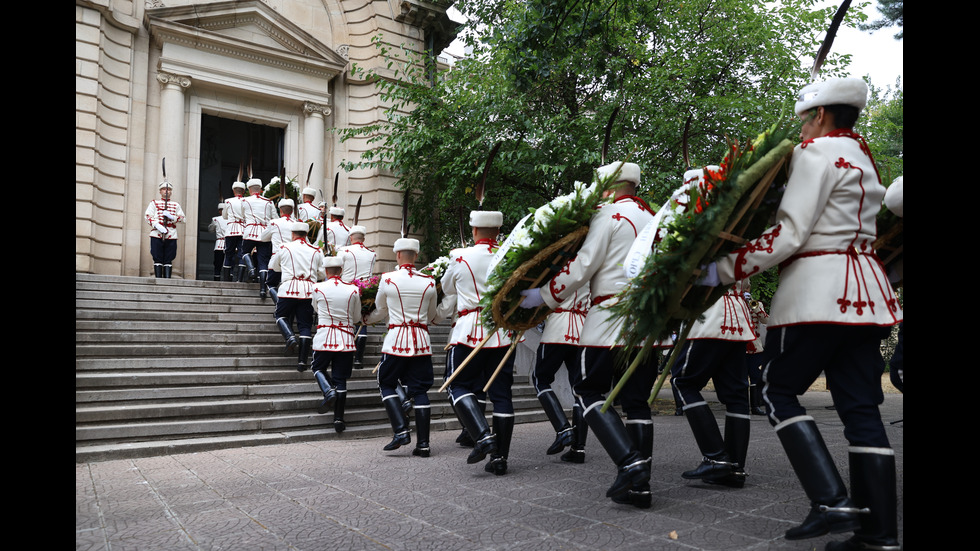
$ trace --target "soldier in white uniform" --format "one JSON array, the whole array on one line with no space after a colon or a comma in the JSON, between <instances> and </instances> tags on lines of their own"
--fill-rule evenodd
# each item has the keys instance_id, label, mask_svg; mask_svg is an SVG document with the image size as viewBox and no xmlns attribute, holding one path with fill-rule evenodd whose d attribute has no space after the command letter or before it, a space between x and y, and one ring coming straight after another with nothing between
<instances>
[{"instance_id":1,"label":"soldier in white uniform","mask_svg":"<svg viewBox=\"0 0 980 551\"><path fill-rule=\"evenodd\" d=\"M224 264L225 248L225 241L224 237L227 230L227 221L222 217L223 212L226 207L226 203L220 203L218 206L219 212L218 216L212 217L211 222L207 229L215 233L214 258L214 280L218 282L221 278L221 272Z\"/></svg>"},{"instance_id":2,"label":"soldier in white uniform","mask_svg":"<svg viewBox=\"0 0 980 551\"><path fill-rule=\"evenodd\" d=\"M402 238L396 241L393 248L398 266L396 270L382 274L375 302L376 308L364 320L364 324L372 324L388 318L388 330L383 343L381 364L377 376L382 399L394 432L394 439L384 447L384 451L392 451L411 442L408 418L396 391L400 381L407 386L409 396L414 399L414 410L416 422L417 443L412 455L430 457L429 437L430 403L427 392L433 383L432 352L428 328L430 321L435 318L437 305L436 281L415 269L414 263L419 251L418 239Z\"/></svg>"},{"instance_id":3,"label":"soldier in white uniform","mask_svg":"<svg viewBox=\"0 0 980 551\"><path fill-rule=\"evenodd\" d=\"M344 224L343 219L345 215L344 209L335 206L329 208L330 221L327 223L326 228L320 228L323 235L324 242L330 245L331 249L335 251L350 244L349 234L351 229Z\"/></svg>"},{"instance_id":4,"label":"soldier in white uniform","mask_svg":"<svg viewBox=\"0 0 980 551\"><path fill-rule=\"evenodd\" d=\"M772 302L766 345L771 358L764 367L764 396L772 425L813 507L801 525L786 531L786 539L795 540L854 530L854 536L845 542L828 544L828 550L875 549L898 549L895 458L877 408L883 400L881 377L884 367L879 343L904 316L882 266L871 247L876 237L876 218L885 193L866 142L851 130L867 99L867 85L860 79L847 78L815 83L802 88L794 110L802 118L801 143L793 151L788 180L776 217L776 224L756 239L717 262L717 280L724 284L749 277L772 266L780 265L780 283ZM816 424L797 400L823 371L849 444L851 499ZM868 508L871 513L859 514L854 508ZM713 283L711 266L705 283Z\"/></svg>"},{"instance_id":5,"label":"soldier in white uniform","mask_svg":"<svg viewBox=\"0 0 980 551\"><path fill-rule=\"evenodd\" d=\"M898 339L893 355L889 361L890 375L891 382L900 392L904 393L904 320L899 324ZM904 176L898 176L887 189L883 204L893 213L900 218L904 218L904 211L903 188ZM889 278L892 283L903 281L903 260L899 259L889 269Z\"/></svg>"},{"instance_id":6,"label":"soldier in white uniform","mask_svg":"<svg viewBox=\"0 0 980 551\"><path fill-rule=\"evenodd\" d=\"M343 271L341 279L346 282L351 283L355 279L369 279L373 273L373 267L377 257L376 252L364 245L366 228L360 225L356 225L351 228L350 235L351 244L338 250L337 256L343 259ZM355 365L362 365L363 356L367 341L367 327L359 324L355 341L356 349L354 360Z\"/></svg>"},{"instance_id":7,"label":"soldier in white uniform","mask_svg":"<svg viewBox=\"0 0 980 551\"><path fill-rule=\"evenodd\" d=\"M255 178L248 180L247 185L250 195L243 200L243 208L245 216L245 228L243 238L243 249L246 255L254 248L256 252L257 267L248 269L251 273L257 268L257 276L260 287L260 297L264 299L267 295L268 266L272 251L272 246L267 235L263 241L263 235L270 222L275 216L275 206L271 199L261 196L262 186L261 180Z\"/></svg>"},{"instance_id":8,"label":"soldier in white uniform","mask_svg":"<svg viewBox=\"0 0 980 551\"><path fill-rule=\"evenodd\" d=\"M315 336L313 342L313 373L325 397L318 409L318 413L327 413L332 403L334 407L334 427L336 432L343 432L346 427L344 416L348 380L353 369L354 341L354 324L360 322L361 316L360 292L358 287L341 279L343 260L336 257L324 257L326 280L313 286L313 307L318 316ZM328 377L327 368L331 371Z\"/></svg>"},{"instance_id":9,"label":"soldier in white uniform","mask_svg":"<svg viewBox=\"0 0 980 551\"><path fill-rule=\"evenodd\" d=\"M243 281L245 267L242 261L242 240L244 233L245 225L243 196L246 190L246 184L237 181L232 184L233 196L225 201L226 206L221 215L228 223L225 238L225 259L222 274L222 281Z\"/></svg>"},{"instance_id":10,"label":"soldier in white uniform","mask_svg":"<svg viewBox=\"0 0 980 551\"><path fill-rule=\"evenodd\" d=\"M682 473L682 478L739 488L743 487L746 476L744 470L750 434L749 386L746 345L756 338L751 320L751 314L742 294L744 290L741 285L737 285L705 311L700 319L694 321L683 348L673 366L671 383L676 399L689 423L703 457L699 467ZM724 439L713 414L700 392L712 380L719 399L726 407ZM700 188L697 196L703 197L707 191L703 168L687 170L683 177L684 186L670 200L677 201L696 186ZM690 205L689 197L684 197L683 204ZM720 167L707 167L715 171Z\"/></svg>"},{"instance_id":11,"label":"soldier in white uniform","mask_svg":"<svg viewBox=\"0 0 980 551\"><path fill-rule=\"evenodd\" d=\"M589 286L585 286L579 289L546 318L545 325L537 351L537 358L532 377L532 382L542 407L556 431L556 440L545 452L550 455L559 453L571 444L571 450L561 456L562 461L584 464L584 459L587 430L581 405L576 402L573 406L573 424L569 423L562 406L551 387L558 369L565 366L570 387L574 388L581 374L578 368L581 349L578 345L581 339L581 332L590 304Z\"/></svg>"},{"instance_id":12,"label":"soldier in white uniform","mask_svg":"<svg viewBox=\"0 0 980 551\"><path fill-rule=\"evenodd\" d=\"M457 415L475 444L467 459L468 464L480 462L489 454L491 458L484 469L499 476L505 474L514 424L512 393L514 356L510 356L488 391L487 396L493 405L493 431L488 425L477 398L500 363L512 341L509 331L497 330L477 354L453 381L448 389ZM450 252L450 263L441 280L444 297L439 318L451 316L450 307L459 314L448 343L452 346L447 362L447 377L451 376L478 344L484 340L486 332L480 318L481 310L479 304L486 289L489 263L497 245L496 238L503 223L503 213L494 211L473 211L470 215L474 246L456 249Z\"/></svg>"},{"instance_id":13,"label":"soldier in white uniform","mask_svg":"<svg viewBox=\"0 0 980 551\"><path fill-rule=\"evenodd\" d=\"M579 365L583 375L575 387L576 396L583 408L586 421L617 467L617 476L606 495L616 501L647 508L651 502L649 483L653 436L651 411L647 401L656 374L655 355L635 372L629 383L618 396L627 418L625 425L617 412L611 407L605 414L600 411L606 394L612 386L618 354L624 353L618 341L622 323L611 320L607 308L618 300L615 296L628 281L622 269L628 252L639 231L654 219L654 213L644 201L634 195L640 180L640 168L637 164L616 162L599 168L600 178L618 173L614 187L609 193L614 196L614 203L601 206L592 218L589 231L576 256L545 287L523 291L525 298L522 307L535 307L543 302L554 310L578 289L589 283L593 303L586 317L580 344L584 348Z\"/></svg>"},{"instance_id":14,"label":"soldier in white uniform","mask_svg":"<svg viewBox=\"0 0 980 551\"><path fill-rule=\"evenodd\" d=\"M314 188L308 187L302 190L302 203L296 208L296 216L297 220L305 222L312 219L317 219L321 217L321 213L318 207L312 202L315 200L317 192Z\"/></svg>"},{"instance_id":15,"label":"soldier in white uniform","mask_svg":"<svg viewBox=\"0 0 980 551\"><path fill-rule=\"evenodd\" d=\"M177 238L176 224L183 221L185 217L180 205L171 199L173 187L169 181L164 181L158 185L161 200L151 200L145 212L145 219L151 227L150 238L150 249L154 264L154 275L158 278L170 278L172 271L172 262L176 256Z\"/></svg>"},{"instance_id":16,"label":"soldier in white uniform","mask_svg":"<svg viewBox=\"0 0 980 551\"><path fill-rule=\"evenodd\" d=\"M369 279L373 273L373 267L377 257L377 253L364 245L366 230L365 226L357 225L350 228L350 245L338 248L337 256L342 258L344 262L343 267L342 280L349 282L358 279Z\"/></svg>"},{"instance_id":17,"label":"soldier in white uniform","mask_svg":"<svg viewBox=\"0 0 980 551\"><path fill-rule=\"evenodd\" d=\"M281 247L272 257L269 265L271 269L282 273L275 313L276 323L287 344L286 352L291 352L298 347L298 359L297 370L301 372L309 368L309 354L312 348L312 325L313 321L312 290L317 281L323 280L325 276L322 251L307 241L308 225L302 222L294 222L292 229L293 240ZM291 319L296 319L298 339L294 335L291 328Z\"/></svg>"},{"instance_id":18,"label":"soldier in white uniform","mask_svg":"<svg viewBox=\"0 0 980 551\"><path fill-rule=\"evenodd\" d=\"M279 201L278 207L280 212L280 217L271 220L262 235L261 240L270 244L272 254L279 250L283 245L291 241L292 227L297 220L293 217L294 201L288 198L284 198ZM276 271L269 271L267 282L267 286L270 294L274 300L278 300L277 288L280 280L280 273Z\"/></svg>"}]
</instances>

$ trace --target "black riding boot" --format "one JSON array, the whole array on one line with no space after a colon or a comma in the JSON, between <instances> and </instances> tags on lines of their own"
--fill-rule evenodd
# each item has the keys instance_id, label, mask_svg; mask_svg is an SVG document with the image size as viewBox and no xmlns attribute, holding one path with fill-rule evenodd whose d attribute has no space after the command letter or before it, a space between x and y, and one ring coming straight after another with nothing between
<instances>
[{"instance_id":1,"label":"black riding boot","mask_svg":"<svg viewBox=\"0 0 980 551\"><path fill-rule=\"evenodd\" d=\"M650 475L650 460L642 457L633 445L624 425L617 412L611 408L605 413L600 412L601 408L597 406L588 411L586 415L586 421L595 434L600 443L618 468L617 476L613 484L606 492L606 497L616 497L626 494L633 485L648 483Z\"/></svg>"},{"instance_id":2,"label":"black riding boot","mask_svg":"<svg viewBox=\"0 0 980 551\"><path fill-rule=\"evenodd\" d=\"M560 459L565 462L582 464L585 460L585 446L588 434L588 428L583 415L583 407L576 402L573 407L573 416L572 420L573 424L574 440L570 450L563 454Z\"/></svg>"},{"instance_id":3,"label":"black riding boot","mask_svg":"<svg viewBox=\"0 0 980 551\"><path fill-rule=\"evenodd\" d=\"M552 424L556 432L556 439L546 451L546 455L553 455L561 452L568 446L572 444L574 437L574 432L572 427L569 422L559 401L553 392L549 390L541 393L538 398L549 420Z\"/></svg>"},{"instance_id":4,"label":"black riding boot","mask_svg":"<svg viewBox=\"0 0 980 551\"><path fill-rule=\"evenodd\" d=\"M397 397L387 397L383 402L394 432L394 438L390 443L384 446L384 451L390 451L398 449L403 445L409 444L411 440L407 417L402 409L401 404Z\"/></svg>"},{"instance_id":5,"label":"black riding boot","mask_svg":"<svg viewBox=\"0 0 980 551\"><path fill-rule=\"evenodd\" d=\"M167 278L167 279L171 278L172 274L172 265L170 264L164 264L163 267L163 278Z\"/></svg>"},{"instance_id":6,"label":"black riding boot","mask_svg":"<svg viewBox=\"0 0 980 551\"><path fill-rule=\"evenodd\" d=\"M314 372L314 376L323 394L324 399L318 407L316 411L320 414L328 413L333 405L337 395L336 391L330 384L328 379L324 373L318 370Z\"/></svg>"},{"instance_id":7,"label":"black riding boot","mask_svg":"<svg viewBox=\"0 0 980 551\"><path fill-rule=\"evenodd\" d=\"M395 388L398 397L402 406L403 412L407 415L409 411L411 411L413 406L411 401L404 386L398 384Z\"/></svg>"},{"instance_id":8,"label":"black riding boot","mask_svg":"<svg viewBox=\"0 0 980 551\"><path fill-rule=\"evenodd\" d=\"M308 370L310 367L309 357L312 349L312 337L300 336L298 339L299 343L298 348L298 358L297 371L302 372Z\"/></svg>"},{"instance_id":9,"label":"black riding boot","mask_svg":"<svg viewBox=\"0 0 980 551\"><path fill-rule=\"evenodd\" d=\"M846 488L814 421L810 420L801 420L785 426L777 430L777 434L792 466L807 496L811 502L811 510L800 526L788 530L784 536L789 540L798 540L816 537L831 533L837 533L853 531L859 528L858 510L848 497Z\"/></svg>"},{"instance_id":10,"label":"black riding boot","mask_svg":"<svg viewBox=\"0 0 980 551\"><path fill-rule=\"evenodd\" d=\"M476 399L473 395L466 395L455 402L457 414L474 443L474 447L467 459L467 463L472 464L477 463L485 459L486 455L497 451L497 441L495 436L491 431Z\"/></svg>"},{"instance_id":11,"label":"black riding boot","mask_svg":"<svg viewBox=\"0 0 980 551\"><path fill-rule=\"evenodd\" d=\"M749 440L751 419L732 414L726 415L725 436L725 447L730 460L735 466L732 473L725 475L704 477L705 482L737 488L743 488L746 478L745 465Z\"/></svg>"},{"instance_id":12,"label":"black riding boot","mask_svg":"<svg viewBox=\"0 0 980 551\"><path fill-rule=\"evenodd\" d=\"M720 478L733 474L735 465L728 455L715 418L708 405L704 404L683 410L689 423L698 446L703 456L702 463L696 468L682 473L683 479L698 480L709 478Z\"/></svg>"},{"instance_id":13,"label":"black riding boot","mask_svg":"<svg viewBox=\"0 0 980 551\"><path fill-rule=\"evenodd\" d=\"M155 264L153 265L154 269L154 277L157 278L162 278L163 276L163 268L162 264Z\"/></svg>"},{"instance_id":14,"label":"black riding boot","mask_svg":"<svg viewBox=\"0 0 980 551\"><path fill-rule=\"evenodd\" d=\"M242 261L244 268L244 278L245 282L253 282L257 278L257 274L252 260L251 255L242 255Z\"/></svg>"},{"instance_id":15,"label":"black riding boot","mask_svg":"<svg viewBox=\"0 0 980 551\"><path fill-rule=\"evenodd\" d=\"M221 269L220 281L227 282L232 281L232 268L229 266L223 266Z\"/></svg>"},{"instance_id":16,"label":"black riding boot","mask_svg":"<svg viewBox=\"0 0 980 551\"><path fill-rule=\"evenodd\" d=\"M268 274L267 270L261 270L259 273L259 295L261 299L267 298L268 292L267 282Z\"/></svg>"},{"instance_id":17,"label":"black riding boot","mask_svg":"<svg viewBox=\"0 0 980 551\"><path fill-rule=\"evenodd\" d=\"M497 451L491 454L491 458L485 467L485 471L501 476L507 473L507 461L509 454L509 449L512 437L515 420L514 415L493 415L493 431L497 440Z\"/></svg>"},{"instance_id":18,"label":"black riding boot","mask_svg":"<svg viewBox=\"0 0 980 551\"><path fill-rule=\"evenodd\" d=\"M336 399L334 406L334 424L335 432L342 433L346 428L344 418L347 390L337 390Z\"/></svg>"},{"instance_id":19,"label":"black riding boot","mask_svg":"<svg viewBox=\"0 0 980 551\"><path fill-rule=\"evenodd\" d=\"M430 450L429 441L430 427L431 411L429 406L414 407L417 441L416 447L413 451L413 455L423 457L430 457Z\"/></svg>"},{"instance_id":20,"label":"black riding boot","mask_svg":"<svg viewBox=\"0 0 980 551\"><path fill-rule=\"evenodd\" d=\"M626 422L626 428L631 440L642 457L650 459L652 455L653 443L653 422ZM652 498L649 480L640 484L632 485L627 494L612 498L615 503L629 504L639 508L650 508L652 504Z\"/></svg>"},{"instance_id":21,"label":"black riding boot","mask_svg":"<svg viewBox=\"0 0 980 551\"><path fill-rule=\"evenodd\" d=\"M365 351L367 340L367 335L359 336L355 339L355 348L354 365L359 366L363 365L363 356Z\"/></svg>"},{"instance_id":22,"label":"black riding boot","mask_svg":"<svg viewBox=\"0 0 980 551\"><path fill-rule=\"evenodd\" d=\"M288 354L292 354L297 353L297 347L299 343L290 326L288 319L284 317L276 318L276 323L277 327L284 338L286 346L284 351Z\"/></svg>"},{"instance_id":23,"label":"black riding boot","mask_svg":"<svg viewBox=\"0 0 980 551\"><path fill-rule=\"evenodd\" d=\"M851 488L853 500L858 508L869 508L869 513L860 515L860 527L850 539L842 542L831 542L826 547L826 551L844 551L877 550L886 551L901 550L902 546L898 541L896 476L895 457L887 454L850 452L849 456Z\"/></svg>"}]
</instances>

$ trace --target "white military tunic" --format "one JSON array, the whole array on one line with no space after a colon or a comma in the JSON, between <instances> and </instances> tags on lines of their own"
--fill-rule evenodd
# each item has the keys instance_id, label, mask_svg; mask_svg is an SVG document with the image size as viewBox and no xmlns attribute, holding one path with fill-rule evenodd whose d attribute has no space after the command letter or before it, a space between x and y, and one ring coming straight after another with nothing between
<instances>
[{"instance_id":1,"label":"white military tunic","mask_svg":"<svg viewBox=\"0 0 980 551\"><path fill-rule=\"evenodd\" d=\"M303 202L296 208L296 216L297 220L305 222L312 219L322 218L322 214L318 208L310 202Z\"/></svg>"},{"instance_id":2,"label":"white military tunic","mask_svg":"<svg viewBox=\"0 0 980 551\"><path fill-rule=\"evenodd\" d=\"M292 241L292 231L289 227L297 221L289 215L271 220L263 233L261 241L270 241L272 245L272 251L275 252L285 244Z\"/></svg>"},{"instance_id":3,"label":"white military tunic","mask_svg":"<svg viewBox=\"0 0 980 551\"><path fill-rule=\"evenodd\" d=\"M342 247L348 246L350 243L349 237L350 233L350 229L344 224L342 220L332 220L327 223L325 234L325 242L333 245L335 249Z\"/></svg>"},{"instance_id":4,"label":"white military tunic","mask_svg":"<svg viewBox=\"0 0 980 551\"><path fill-rule=\"evenodd\" d=\"M552 313L546 319L545 326L540 340L540 344L557 344L578 346L581 339L584 322L591 305L591 299L588 283L586 285L578 289Z\"/></svg>"},{"instance_id":5,"label":"white military tunic","mask_svg":"<svg viewBox=\"0 0 980 551\"><path fill-rule=\"evenodd\" d=\"M367 323L371 324L389 318L388 331L385 335L382 352L396 356L419 356L432 354L428 329L428 325L435 316L437 307L436 284L432 278L417 271L412 264L400 265L396 271L382 274L375 302L376 309L367 318Z\"/></svg>"},{"instance_id":6,"label":"white military tunic","mask_svg":"<svg viewBox=\"0 0 980 551\"><path fill-rule=\"evenodd\" d=\"M227 222L222 216L214 216L212 219L208 229L214 232L216 237L214 251L224 251L225 246L224 237L227 230Z\"/></svg>"},{"instance_id":7,"label":"white military tunic","mask_svg":"<svg viewBox=\"0 0 980 551\"><path fill-rule=\"evenodd\" d=\"M702 314L704 319L696 320L687 337L688 340L710 339L717 340L745 342L754 341L758 336L755 330L750 309L743 297L741 285L737 284L721 297Z\"/></svg>"},{"instance_id":8,"label":"white military tunic","mask_svg":"<svg viewBox=\"0 0 980 551\"><path fill-rule=\"evenodd\" d=\"M281 282L279 286L279 296L284 298L305 299L311 299L313 287L316 282L325 278L325 271L323 265L323 255L319 248L310 244L304 239L298 239L289 242L276 251L269 262L269 268L282 273Z\"/></svg>"},{"instance_id":9,"label":"white military tunic","mask_svg":"<svg viewBox=\"0 0 980 551\"><path fill-rule=\"evenodd\" d=\"M772 266L781 265L780 284L773 298L768 328L800 324L818 323L891 326L902 320L902 311L881 264L870 248L876 237L876 220L885 192L872 161L859 142L851 137L835 135L836 131L829 135L804 142L795 148L789 171L789 179L778 210L775 225L764 232L762 236L717 262L718 274L723 284L750 277Z\"/></svg>"},{"instance_id":10,"label":"white military tunic","mask_svg":"<svg viewBox=\"0 0 980 551\"><path fill-rule=\"evenodd\" d=\"M575 291L590 283L592 305L587 314L579 345L589 347L609 347L618 344L622 323L610 320L610 314L607 308L619 300L613 296L621 291L628 280L623 270L623 265L630 248L639 231L653 220L654 214L642 199L632 196L623 196L613 203L601 206L592 218L589 231L577 254L550 282L542 293L544 302L553 309L573 295Z\"/></svg>"},{"instance_id":11,"label":"white military tunic","mask_svg":"<svg viewBox=\"0 0 980 551\"><path fill-rule=\"evenodd\" d=\"M145 212L145 218L151 227L150 237L166 240L173 240L177 239L176 223L184 221L185 216L179 204L175 201L151 200ZM159 224L167 230L163 235L154 227L154 224ZM164 217L164 213L168 213L175 218L171 220Z\"/></svg>"},{"instance_id":12,"label":"white military tunic","mask_svg":"<svg viewBox=\"0 0 980 551\"><path fill-rule=\"evenodd\" d=\"M444 296L441 316L454 300L458 316L448 344L475 347L487 337L480 317L481 313L480 301L486 290L487 284L488 267L497 242L484 238L471 247L455 249L449 253L450 262L441 280L441 284ZM505 330L497 330L483 348L497 348L511 345L512 340Z\"/></svg>"},{"instance_id":13,"label":"white military tunic","mask_svg":"<svg viewBox=\"0 0 980 551\"><path fill-rule=\"evenodd\" d=\"M228 223L227 230L225 236L229 237L243 236L245 228L245 219L243 198L235 196L225 200L226 207L223 211L222 216Z\"/></svg>"},{"instance_id":14,"label":"white military tunic","mask_svg":"<svg viewBox=\"0 0 980 551\"><path fill-rule=\"evenodd\" d=\"M275 207L273 201L256 193L242 200L243 205L244 219L244 232L243 239L250 241L268 241L268 239L263 239L263 233L271 221L275 216Z\"/></svg>"},{"instance_id":15,"label":"white military tunic","mask_svg":"<svg viewBox=\"0 0 980 551\"><path fill-rule=\"evenodd\" d=\"M348 352L355 350L354 335L354 325L360 321L361 315L360 289L352 284L343 282L338 276L332 276L314 286L312 296L314 310L317 312L318 318L313 344L313 351Z\"/></svg>"},{"instance_id":16,"label":"white military tunic","mask_svg":"<svg viewBox=\"0 0 980 551\"><path fill-rule=\"evenodd\" d=\"M355 243L345 247L341 247L338 251L337 255L343 258L344 263L341 278L343 281L350 282L356 279L365 279L370 278L373 272L373 267L377 257L376 252L360 243Z\"/></svg>"}]
</instances>

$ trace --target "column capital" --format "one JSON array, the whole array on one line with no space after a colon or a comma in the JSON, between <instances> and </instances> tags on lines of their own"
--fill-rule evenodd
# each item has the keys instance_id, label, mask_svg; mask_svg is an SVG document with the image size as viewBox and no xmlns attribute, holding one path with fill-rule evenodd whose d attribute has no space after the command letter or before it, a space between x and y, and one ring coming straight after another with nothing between
<instances>
[{"instance_id":1,"label":"column capital","mask_svg":"<svg viewBox=\"0 0 980 551\"><path fill-rule=\"evenodd\" d=\"M332 111L329 105L322 104L306 101L303 105L303 111L306 116L309 116L318 114L325 117L330 115Z\"/></svg>"},{"instance_id":2,"label":"column capital","mask_svg":"<svg viewBox=\"0 0 980 551\"><path fill-rule=\"evenodd\" d=\"M183 89L188 88L191 84L191 78L186 76L163 72L158 72L156 77L159 82L165 86L170 85L178 86Z\"/></svg>"}]
</instances>

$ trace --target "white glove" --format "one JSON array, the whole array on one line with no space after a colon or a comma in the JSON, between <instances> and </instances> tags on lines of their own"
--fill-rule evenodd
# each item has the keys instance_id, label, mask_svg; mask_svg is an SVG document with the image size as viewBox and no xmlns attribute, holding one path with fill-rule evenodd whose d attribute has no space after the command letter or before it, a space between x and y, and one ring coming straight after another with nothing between
<instances>
[{"instance_id":1,"label":"white glove","mask_svg":"<svg viewBox=\"0 0 980 551\"><path fill-rule=\"evenodd\" d=\"M162 216L171 221L172 221L176 220L176 216L169 212L164 212L163 211Z\"/></svg>"},{"instance_id":2,"label":"white glove","mask_svg":"<svg viewBox=\"0 0 980 551\"><path fill-rule=\"evenodd\" d=\"M525 297L520 305L521 307L526 309L535 308L544 304L544 302L542 294L543 288L534 288L521 291L521 295Z\"/></svg>"},{"instance_id":3,"label":"white glove","mask_svg":"<svg viewBox=\"0 0 980 551\"><path fill-rule=\"evenodd\" d=\"M168 232L167 228L157 222L153 222L153 227L156 231L162 235L166 235Z\"/></svg>"},{"instance_id":4,"label":"white glove","mask_svg":"<svg viewBox=\"0 0 980 551\"><path fill-rule=\"evenodd\" d=\"M695 282L696 285L712 287L720 285L720 279L718 275L716 262L713 262L706 266L702 265L701 267L702 273L701 277Z\"/></svg>"}]
</instances>

